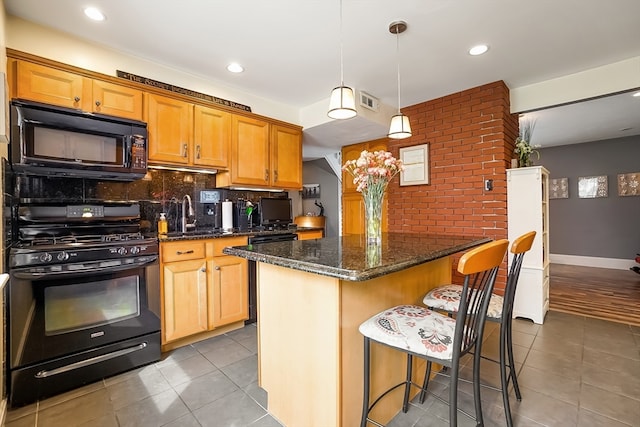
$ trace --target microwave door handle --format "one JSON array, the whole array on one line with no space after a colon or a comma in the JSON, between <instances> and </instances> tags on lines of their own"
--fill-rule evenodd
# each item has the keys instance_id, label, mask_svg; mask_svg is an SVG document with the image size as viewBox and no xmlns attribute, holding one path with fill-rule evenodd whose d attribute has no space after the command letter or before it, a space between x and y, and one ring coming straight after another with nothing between
<instances>
[{"instance_id":1,"label":"microwave door handle","mask_svg":"<svg viewBox=\"0 0 640 427\"><path fill-rule=\"evenodd\" d=\"M130 168L132 165L131 166L132 158L131 160L132 155L133 135L128 135L125 137L124 158L124 164L126 168Z\"/></svg>"}]
</instances>

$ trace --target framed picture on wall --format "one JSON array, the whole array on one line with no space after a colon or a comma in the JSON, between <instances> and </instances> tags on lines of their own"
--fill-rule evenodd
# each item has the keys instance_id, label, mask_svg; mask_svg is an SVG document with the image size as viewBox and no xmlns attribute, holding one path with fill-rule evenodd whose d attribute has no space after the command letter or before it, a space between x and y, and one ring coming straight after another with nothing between
<instances>
[{"instance_id":1,"label":"framed picture on wall","mask_svg":"<svg viewBox=\"0 0 640 427\"><path fill-rule=\"evenodd\" d=\"M429 159L428 144L424 144L415 146L400 148L399 151L399 156L404 166L404 170L400 174L400 185L403 186L429 184Z\"/></svg>"},{"instance_id":2,"label":"framed picture on wall","mask_svg":"<svg viewBox=\"0 0 640 427\"><path fill-rule=\"evenodd\" d=\"M315 199L320 198L320 184L304 184L303 187L302 194L302 198L305 199Z\"/></svg>"},{"instance_id":3,"label":"framed picture on wall","mask_svg":"<svg viewBox=\"0 0 640 427\"><path fill-rule=\"evenodd\" d=\"M608 197L608 182L606 174L605 176L578 177L578 198L593 198Z\"/></svg>"}]
</instances>

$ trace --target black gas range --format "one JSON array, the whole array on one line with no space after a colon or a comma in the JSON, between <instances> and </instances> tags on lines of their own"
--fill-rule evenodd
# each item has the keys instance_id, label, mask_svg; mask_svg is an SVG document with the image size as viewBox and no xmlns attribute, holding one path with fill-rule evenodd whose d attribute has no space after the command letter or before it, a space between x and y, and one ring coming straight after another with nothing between
<instances>
[{"instance_id":1,"label":"black gas range","mask_svg":"<svg viewBox=\"0 0 640 427\"><path fill-rule=\"evenodd\" d=\"M20 206L14 219L16 241L10 249L8 259L10 277L9 290L9 398L12 406L23 405L160 359L160 322L158 241L140 234L140 207L134 203L95 204L45 205L35 204Z\"/></svg>"}]
</instances>

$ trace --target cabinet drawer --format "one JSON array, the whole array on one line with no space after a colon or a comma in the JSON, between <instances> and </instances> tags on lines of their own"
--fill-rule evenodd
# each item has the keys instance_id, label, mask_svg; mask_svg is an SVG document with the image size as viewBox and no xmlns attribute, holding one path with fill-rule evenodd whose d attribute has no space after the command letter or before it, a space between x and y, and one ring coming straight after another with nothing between
<instances>
[{"instance_id":1,"label":"cabinet drawer","mask_svg":"<svg viewBox=\"0 0 640 427\"><path fill-rule=\"evenodd\" d=\"M232 246L242 246L247 245L247 237L243 236L237 237L228 237L209 240L207 243L207 257L213 257L226 255L222 252L225 247Z\"/></svg>"},{"instance_id":2,"label":"cabinet drawer","mask_svg":"<svg viewBox=\"0 0 640 427\"><path fill-rule=\"evenodd\" d=\"M171 242L164 242L160 244L161 254L161 258L163 263L178 261L196 259L201 259L205 258L205 245L204 241L188 240L183 241Z\"/></svg>"}]
</instances>

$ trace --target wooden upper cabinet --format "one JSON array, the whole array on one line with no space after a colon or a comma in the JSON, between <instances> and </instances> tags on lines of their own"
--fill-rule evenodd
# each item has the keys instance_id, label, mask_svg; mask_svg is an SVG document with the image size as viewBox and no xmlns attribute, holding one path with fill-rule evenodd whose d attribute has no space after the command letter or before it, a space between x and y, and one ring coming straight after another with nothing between
<instances>
[{"instance_id":1,"label":"wooden upper cabinet","mask_svg":"<svg viewBox=\"0 0 640 427\"><path fill-rule=\"evenodd\" d=\"M34 101L90 111L91 95L91 79L75 74L23 61L16 61L16 86L14 90L16 98Z\"/></svg>"},{"instance_id":2,"label":"wooden upper cabinet","mask_svg":"<svg viewBox=\"0 0 640 427\"><path fill-rule=\"evenodd\" d=\"M16 85L14 92L16 98L56 105L91 112L138 120L142 120L142 91L99 80L96 80L76 74L24 61L16 61Z\"/></svg>"},{"instance_id":3,"label":"wooden upper cabinet","mask_svg":"<svg viewBox=\"0 0 640 427\"><path fill-rule=\"evenodd\" d=\"M167 97L149 93L145 93L145 102L146 106L144 118L148 126L149 150L149 162L157 162L188 165L191 154L189 150L193 150L193 104Z\"/></svg>"},{"instance_id":4,"label":"wooden upper cabinet","mask_svg":"<svg viewBox=\"0 0 640 427\"><path fill-rule=\"evenodd\" d=\"M254 118L232 115L231 153L229 171L217 174L216 182L219 187L226 187L240 185L262 188L287 189L300 189L302 185L302 133L299 128L292 126L285 126Z\"/></svg>"},{"instance_id":5,"label":"wooden upper cabinet","mask_svg":"<svg viewBox=\"0 0 640 427\"><path fill-rule=\"evenodd\" d=\"M228 156L231 139L231 114L223 111L202 106L196 105L194 112L194 142L193 157L192 161L194 165L224 168L228 168L229 162Z\"/></svg>"},{"instance_id":6,"label":"wooden upper cabinet","mask_svg":"<svg viewBox=\"0 0 640 427\"><path fill-rule=\"evenodd\" d=\"M302 143L301 145L302 134L299 129L276 125L272 125L271 130L271 172L270 176L271 180L271 186L291 189L302 188Z\"/></svg>"},{"instance_id":7,"label":"wooden upper cabinet","mask_svg":"<svg viewBox=\"0 0 640 427\"><path fill-rule=\"evenodd\" d=\"M259 119L240 116L233 116L232 121L231 154L230 175L231 181L227 185L236 184L252 185L263 187L268 186L270 181L269 160L269 123Z\"/></svg>"},{"instance_id":8,"label":"wooden upper cabinet","mask_svg":"<svg viewBox=\"0 0 640 427\"><path fill-rule=\"evenodd\" d=\"M93 80L92 87L92 111L98 113L138 120L142 120L143 114L143 96L142 91L99 80Z\"/></svg>"}]
</instances>

